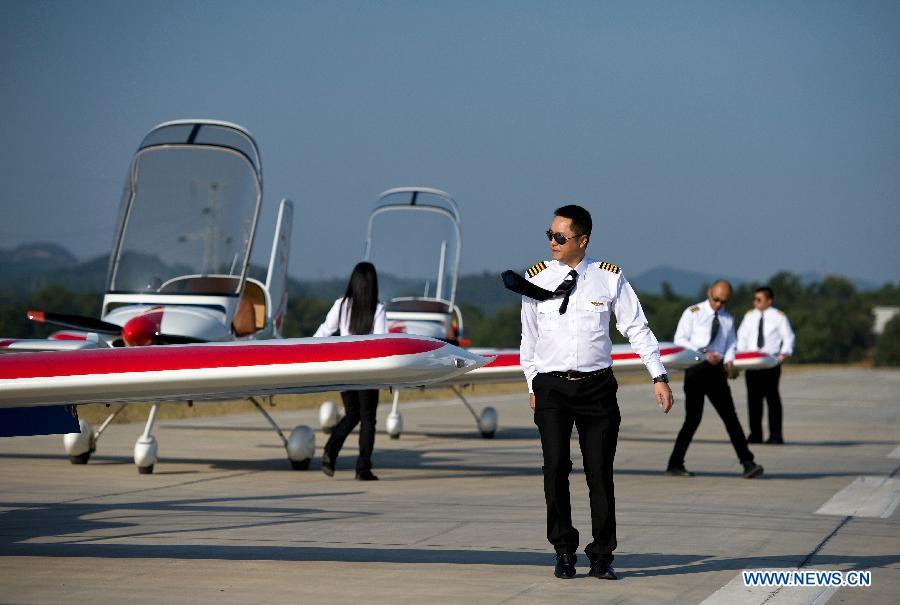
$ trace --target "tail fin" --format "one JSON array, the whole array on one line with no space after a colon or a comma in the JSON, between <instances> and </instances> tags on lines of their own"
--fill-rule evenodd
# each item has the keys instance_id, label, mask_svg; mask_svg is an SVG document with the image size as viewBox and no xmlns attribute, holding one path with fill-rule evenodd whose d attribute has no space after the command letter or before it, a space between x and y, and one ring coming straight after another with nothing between
<instances>
[{"instance_id":1,"label":"tail fin","mask_svg":"<svg viewBox=\"0 0 900 605\"><path fill-rule=\"evenodd\" d=\"M266 282L266 288L269 294L272 305L270 318L274 337L282 337L282 328L287 306L287 275L293 219L293 203L287 199L283 199L280 204Z\"/></svg>"}]
</instances>

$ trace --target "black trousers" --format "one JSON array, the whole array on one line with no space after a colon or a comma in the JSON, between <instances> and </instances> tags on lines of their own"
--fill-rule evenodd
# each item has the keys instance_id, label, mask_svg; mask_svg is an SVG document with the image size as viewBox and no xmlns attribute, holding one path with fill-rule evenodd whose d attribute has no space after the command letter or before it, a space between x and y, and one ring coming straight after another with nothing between
<instances>
[{"instance_id":1,"label":"black trousers","mask_svg":"<svg viewBox=\"0 0 900 605\"><path fill-rule=\"evenodd\" d=\"M765 399L768 407L769 437L773 439L783 439L782 426L782 404L779 392L779 386L781 371L781 365L772 368L746 371L746 381L748 401L749 431L749 440L762 440L763 399Z\"/></svg>"},{"instance_id":2,"label":"black trousers","mask_svg":"<svg viewBox=\"0 0 900 605\"><path fill-rule=\"evenodd\" d=\"M593 541L584 549L591 559L613 560L613 551L616 547L616 531L613 465L621 419L616 396L618 385L611 369L598 375L573 381L547 374L537 374L532 384L536 402L534 420L540 433L543 456L543 473L544 491L547 508L547 538L558 553L575 553L579 544L579 531L572 526L570 494L568 477L572 469L570 442L573 425L577 427L589 493Z\"/></svg>"},{"instance_id":3,"label":"black trousers","mask_svg":"<svg viewBox=\"0 0 900 605\"><path fill-rule=\"evenodd\" d=\"M332 461L336 462L339 452L348 436L360 422L359 445L359 454L356 464L356 472L371 470L376 428L376 413L379 397L379 390L341 391L345 411L345 415L334 428L324 448L324 452Z\"/></svg>"},{"instance_id":4,"label":"black trousers","mask_svg":"<svg viewBox=\"0 0 900 605\"><path fill-rule=\"evenodd\" d=\"M701 422L705 397L708 397L724 423L730 439L739 460L743 463L754 461L754 457L748 448L746 439L736 413L734 403L724 370L721 364L713 365L705 362L686 370L684 383L685 401L685 420L679 432L668 463L669 468L683 466L686 453L695 432Z\"/></svg>"}]
</instances>

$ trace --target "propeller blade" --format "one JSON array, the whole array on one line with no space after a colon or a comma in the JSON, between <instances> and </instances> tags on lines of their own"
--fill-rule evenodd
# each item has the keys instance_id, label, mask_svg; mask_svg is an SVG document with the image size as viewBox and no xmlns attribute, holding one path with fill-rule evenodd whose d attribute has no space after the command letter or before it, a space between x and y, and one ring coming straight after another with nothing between
<instances>
[{"instance_id":1,"label":"propeller blade","mask_svg":"<svg viewBox=\"0 0 900 605\"><path fill-rule=\"evenodd\" d=\"M170 334L165 334L161 333L154 336L156 343L161 345L178 344L187 344L204 343L209 341L192 337Z\"/></svg>"},{"instance_id":2,"label":"propeller blade","mask_svg":"<svg viewBox=\"0 0 900 605\"><path fill-rule=\"evenodd\" d=\"M62 327L89 332L94 332L108 334L118 334L122 331L122 326L94 318L77 315L65 314L32 310L28 310L26 314L27 318L38 323L57 325Z\"/></svg>"}]
</instances>

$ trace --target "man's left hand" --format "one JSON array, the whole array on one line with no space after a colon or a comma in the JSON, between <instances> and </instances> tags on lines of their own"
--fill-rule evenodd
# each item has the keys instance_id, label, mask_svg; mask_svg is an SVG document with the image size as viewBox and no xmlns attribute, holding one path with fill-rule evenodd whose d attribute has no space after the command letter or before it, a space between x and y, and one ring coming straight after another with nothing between
<instances>
[{"instance_id":1,"label":"man's left hand","mask_svg":"<svg viewBox=\"0 0 900 605\"><path fill-rule=\"evenodd\" d=\"M671 409L674 403L674 396L668 384L664 382L658 382L653 385L655 398L659 407L662 409L663 413L667 414Z\"/></svg>"}]
</instances>

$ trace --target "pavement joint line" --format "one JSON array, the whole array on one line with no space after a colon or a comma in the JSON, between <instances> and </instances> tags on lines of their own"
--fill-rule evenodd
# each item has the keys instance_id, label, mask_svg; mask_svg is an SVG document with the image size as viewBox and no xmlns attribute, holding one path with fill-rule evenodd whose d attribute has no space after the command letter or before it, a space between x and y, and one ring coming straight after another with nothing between
<instances>
[{"instance_id":1,"label":"pavement joint line","mask_svg":"<svg viewBox=\"0 0 900 605\"><path fill-rule=\"evenodd\" d=\"M427 541L433 540L435 538L452 532L467 525L466 521L456 523L449 527L441 531L435 533L429 536L425 537L413 542L414 545L421 544Z\"/></svg>"},{"instance_id":2,"label":"pavement joint line","mask_svg":"<svg viewBox=\"0 0 900 605\"><path fill-rule=\"evenodd\" d=\"M232 478L259 472L261 471L241 471L214 477L209 477L178 483L136 489L122 492L102 494L94 494L74 499L57 502L54 504L68 504L93 499L114 497L152 491L168 489L224 479Z\"/></svg>"}]
</instances>

